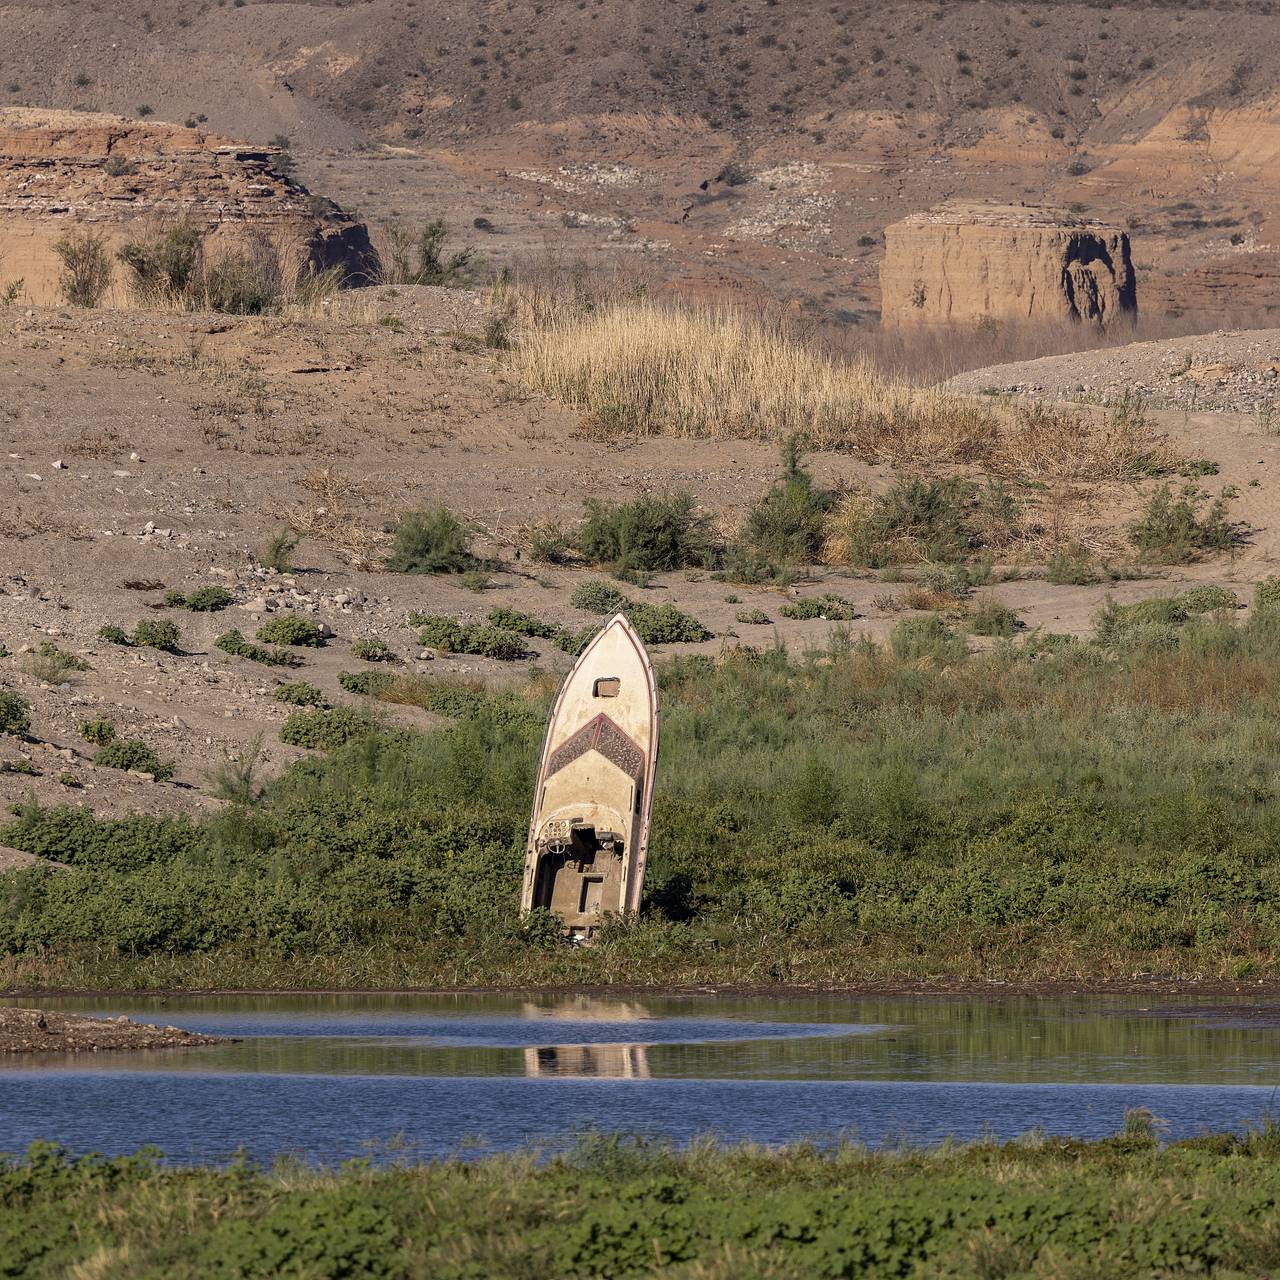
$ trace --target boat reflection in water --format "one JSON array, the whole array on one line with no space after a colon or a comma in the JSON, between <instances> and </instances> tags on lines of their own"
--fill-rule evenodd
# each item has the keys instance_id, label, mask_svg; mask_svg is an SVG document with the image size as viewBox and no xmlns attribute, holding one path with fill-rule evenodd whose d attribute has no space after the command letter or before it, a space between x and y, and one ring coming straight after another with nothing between
<instances>
[{"instance_id":1,"label":"boat reflection in water","mask_svg":"<svg viewBox=\"0 0 1280 1280\"><path fill-rule=\"evenodd\" d=\"M635 1044L604 1044L600 1045L532 1046L524 1049L525 1076L532 1077L570 1076L577 1077L646 1079L650 1077L646 1046Z\"/></svg>"}]
</instances>

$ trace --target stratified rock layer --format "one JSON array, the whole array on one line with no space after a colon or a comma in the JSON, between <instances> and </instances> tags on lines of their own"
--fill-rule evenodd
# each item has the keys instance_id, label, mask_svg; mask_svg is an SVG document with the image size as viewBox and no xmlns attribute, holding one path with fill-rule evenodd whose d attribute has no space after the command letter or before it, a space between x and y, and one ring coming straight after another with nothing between
<instances>
[{"instance_id":1,"label":"stratified rock layer","mask_svg":"<svg viewBox=\"0 0 1280 1280\"><path fill-rule=\"evenodd\" d=\"M1136 284L1127 234L1117 228L1076 220L1062 212L1016 206L956 205L915 214L885 229L886 254L881 272L883 321L888 325L907 326L935 324L972 325L985 321L1051 323L1082 320L1102 327L1137 318Z\"/></svg>"},{"instance_id":2,"label":"stratified rock layer","mask_svg":"<svg viewBox=\"0 0 1280 1280\"><path fill-rule=\"evenodd\" d=\"M365 227L327 201L315 198L277 171L279 150L238 143L198 129L129 120L111 115L12 108L0 110L0 294L16 283L20 299L43 305L59 301L59 261L52 246L68 231L83 226L103 235L113 251L144 229L189 220L206 233L211 244L227 243L249 233L266 235L296 269L340 267L350 281L364 283L376 277L377 259ZM105 301L115 306L129 303L122 270L118 270Z\"/></svg>"}]
</instances>

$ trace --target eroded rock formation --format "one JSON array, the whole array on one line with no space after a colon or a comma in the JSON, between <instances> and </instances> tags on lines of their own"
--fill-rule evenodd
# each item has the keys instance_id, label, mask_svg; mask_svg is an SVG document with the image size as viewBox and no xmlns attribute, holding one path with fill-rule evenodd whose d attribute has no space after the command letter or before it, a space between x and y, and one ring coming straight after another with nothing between
<instances>
[{"instance_id":1,"label":"eroded rock formation","mask_svg":"<svg viewBox=\"0 0 1280 1280\"><path fill-rule=\"evenodd\" d=\"M1137 317L1136 285L1127 233L1116 228L1076 219L1061 211L1029 207L954 204L915 214L885 229L886 252L881 272L883 323L901 326L929 324L973 325L987 321L1059 322L1082 321L1103 327Z\"/></svg>"},{"instance_id":2,"label":"eroded rock formation","mask_svg":"<svg viewBox=\"0 0 1280 1280\"><path fill-rule=\"evenodd\" d=\"M110 115L13 108L0 110L0 297L11 287L24 300L44 305L59 301L59 261L52 246L69 230L84 226L102 234L113 250L139 235L141 228L191 221L205 234L210 245L226 244L249 233L266 235L292 269L340 267L351 283L376 278L377 260L366 227L326 200L315 198L277 170L278 149L238 143L198 129L130 120ZM117 269L106 303L128 305L123 271Z\"/></svg>"}]
</instances>

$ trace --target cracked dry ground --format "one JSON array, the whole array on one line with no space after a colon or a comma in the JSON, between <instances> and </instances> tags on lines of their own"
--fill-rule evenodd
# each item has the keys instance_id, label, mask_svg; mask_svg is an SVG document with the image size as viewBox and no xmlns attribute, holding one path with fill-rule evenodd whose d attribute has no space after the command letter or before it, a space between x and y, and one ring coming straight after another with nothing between
<instances>
[{"instance_id":1,"label":"cracked dry ground","mask_svg":"<svg viewBox=\"0 0 1280 1280\"><path fill-rule=\"evenodd\" d=\"M210 770L261 737L268 774L301 753L277 739L288 709L272 697L278 680L311 680L333 701L350 701L337 676L362 667L349 648L360 637L381 637L413 671L494 680L524 677L530 663L433 656L420 649L406 618L415 609L481 620L494 605L510 606L577 629L593 621L568 603L572 587L592 571L534 564L519 551L529 526L551 518L572 524L588 496L624 499L644 488L689 487L726 533L778 474L776 447L751 441L596 440L580 435L578 415L525 391L501 357L465 335L479 323L480 302L465 292L412 289L346 296L318 319L288 320L162 313L0 309L0 643L0 683L32 701L32 742L0 737L0 802L77 803L104 813L190 811L211 807ZM1166 592L1184 580L1226 583L1247 601L1248 584L1272 571L1277 545L1272 531L1280 447L1250 416L1176 414L1158 418L1181 452L1218 462L1220 483L1239 487L1232 513L1255 530L1239 554L1143 581L1084 587L1052 587L1034 572L995 589L1029 626L1083 633L1109 590L1121 601ZM789 589L733 587L696 571L659 576L645 598L674 603L698 616L717 636L696 649L715 655L722 645L786 643L798 649L827 642L829 622L783 620L778 609L790 595L836 591L856 604L860 617L848 627L881 640L904 614L891 584L820 568ZM396 575L378 569L392 523L405 509L443 500L478 529L477 550L502 562L484 593L469 592L458 579ZM334 636L285 674L218 651L212 640L232 626L251 636L265 617L291 611L326 625ZM100 715L177 765L170 783L96 766L78 725ZM164 616L181 626L180 653L116 646L98 639L99 627ZM810 460L820 482L886 486L894 473L846 455L822 454ZM218 614L160 609L163 591L221 584L235 601ZM294 573L276 574L257 567L254 554L286 523L303 533ZM31 672L31 651L46 640L84 659L89 668L51 685ZM1141 489L1122 487L1093 494L1094 517L1118 530L1141 503ZM570 661L547 641L533 640L531 661L558 672ZM398 706L381 711L392 722L426 725L428 714ZM766 626L736 621L743 609L767 613Z\"/></svg>"}]
</instances>

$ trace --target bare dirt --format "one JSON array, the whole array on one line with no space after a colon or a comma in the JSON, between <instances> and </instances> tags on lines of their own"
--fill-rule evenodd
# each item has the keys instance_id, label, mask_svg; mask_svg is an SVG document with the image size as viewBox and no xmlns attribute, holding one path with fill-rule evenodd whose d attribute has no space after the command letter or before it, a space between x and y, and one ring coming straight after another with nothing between
<instances>
[{"instance_id":1,"label":"bare dirt","mask_svg":"<svg viewBox=\"0 0 1280 1280\"><path fill-rule=\"evenodd\" d=\"M533 640L526 663L437 655L420 647L407 618L416 609L481 621L495 605L511 606L578 630L595 620L569 605L571 589L592 571L530 562L527 530L547 518L572 526L588 496L624 500L647 488L688 487L725 534L778 475L777 450L764 442L589 438L575 413L525 391L503 357L466 336L479 325L480 299L463 291L400 289L348 293L316 320L15 308L0 311L0 639L0 683L33 703L30 738L0 737L0 803L86 804L98 813L197 813L215 808L213 776L223 762L261 747L261 772L269 776L303 753L278 741L288 708L273 697L280 681L310 680L333 702L356 701L337 682L340 672L372 669L350 652L357 638L380 637L402 660L401 671L493 682L525 678L531 665L562 672L570 660L547 641ZM1249 525L1249 539L1234 555L1112 586L1054 587L1034 565L1017 565L991 590L1031 628L1084 634L1109 593L1121 602L1168 592L1185 582L1221 582L1247 604L1253 582L1275 570L1280 548L1274 519L1280 440L1263 431L1256 414L1186 409L1155 414L1181 454L1214 462L1218 474L1195 480L1214 490L1233 485L1232 515ZM792 597L834 591L855 603L859 617L846 628L881 640L909 610L901 598L907 586L829 568L785 589L739 587L696 571L665 575L633 595L686 608L716 634L695 650L715 656L725 646L782 643L799 650L829 643L831 623L787 620L779 611ZM457 577L396 575L381 570L392 525L404 510L443 500L477 529L476 550L499 561L483 590L471 590ZM233 626L250 637L265 620L286 612L326 624L333 637L290 671L223 654L212 641ZM99 766L78 727L101 716L177 765L170 782ZM1150 486L1096 486L1085 499L1098 526L1119 541ZM108 644L98 629L169 617L182 628L178 653ZM887 487L894 474L848 455L818 454L810 460L820 482ZM269 536L286 523L304 531L293 573L274 573L258 563ZM164 591L226 587L235 603L215 614L162 607ZM43 679L35 651L49 642L89 665L56 682ZM392 723L426 726L431 716L408 707L379 708ZM759 608L771 620L765 625L740 622L737 614Z\"/></svg>"},{"instance_id":2,"label":"bare dirt","mask_svg":"<svg viewBox=\"0 0 1280 1280\"><path fill-rule=\"evenodd\" d=\"M0 1054L67 1054L148 1049L176 1049L211 1045L226 1042L226 1038L194 1034L173 1026L160 1027L135 1022L126 1017L102 1018L0 1006Z\"/></svg>"}]
</instances>

